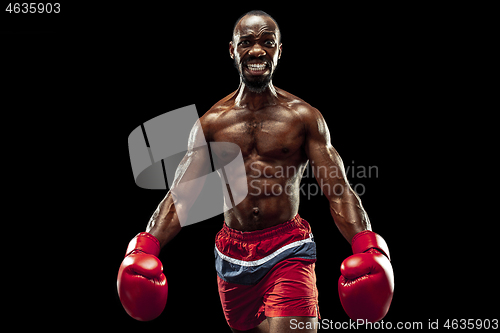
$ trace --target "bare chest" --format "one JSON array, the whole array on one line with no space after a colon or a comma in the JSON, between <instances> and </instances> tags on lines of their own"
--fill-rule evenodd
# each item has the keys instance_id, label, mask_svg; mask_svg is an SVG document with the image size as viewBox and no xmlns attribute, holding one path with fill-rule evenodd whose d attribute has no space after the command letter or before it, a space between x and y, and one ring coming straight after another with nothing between
<instances>
[{"instance_id":1,"label":"bare chest","mask_svg":"<svg viewBox=\"0 0 500 333\"><path fill-rule=\"evenodd\" d=\"M214 141L231 142L237 144L240 148L244 158L253 155L271 158L277 158L289 156L299 150L303 144L305 132L300 117L290 110L285 108L276 107L271 109L267 109L260 111L232 110L223 115L219 118L213 134Z\"/></svg>"}]
</instances>

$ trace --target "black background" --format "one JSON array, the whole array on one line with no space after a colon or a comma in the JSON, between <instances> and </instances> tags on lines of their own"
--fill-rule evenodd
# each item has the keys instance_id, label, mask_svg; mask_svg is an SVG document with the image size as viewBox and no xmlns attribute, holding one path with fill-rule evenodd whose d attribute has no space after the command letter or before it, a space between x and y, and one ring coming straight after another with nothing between
<instances>
[{"instance_id":1,"label":"black background","mask_svg":"<svg viewBox=\"0 0 500 333\"><path fill-rule=\"evenodd\" d=\"M95 328L120 326L123 330L184 328L186 332L208 329L229 333L218 298L213 252L215 235L222 225L222 215L185 228L160 254L169 285L169 299L164 313L153 322L143 323L130 319L121 306L116 290L116 275L129 240L145 228L147 221L166 192L141 189L135 185L128 155L127 138L131 131L147 120L177 108L195 103L200 116L219 100L237 88L239 80L227 50L234 23L238 17L250 9L261 9L275 17L282 31L283 55L273 83L320 109L329 126L333 143L347 166L377 166L378 177L350 180L366 188L361 198L375 231L385 238L390 248L395 276L395 292L392 306L384 321L422 321L425 327L429 321L464 318L499 318L492 305L499 295L495 280L494 233L488 220L479 214L490 212L481 205L484 194L468 171L473 144L454 138L477 128L454 123L462 111L470 118L469 99L460 88L472 70L464 65L474 42L471 33L473 15L464 8L451 8L336 6L331 4L276 6L251 4L224 8L214 5L95 4L80 4L62 4L61 15L2 14L3 32L3 96L5 171L6 185L11 185L9 203L16 216L7 227L12 236L12 247L29 250L24 260L14 260L14 264L30 268L21 275L31 287L28 296L33 314L40 315L42 325L57 326L74 317L73 325L88 325ZM311 223L317 245L318 261L316 266L321 317L338 322L349 321L338 299L337 286L340 264L352 251L333 223L325 197L302 198L299 214ZM45 303L53 299L61 300L56 308Z\"/></svg>"}]
</instances>

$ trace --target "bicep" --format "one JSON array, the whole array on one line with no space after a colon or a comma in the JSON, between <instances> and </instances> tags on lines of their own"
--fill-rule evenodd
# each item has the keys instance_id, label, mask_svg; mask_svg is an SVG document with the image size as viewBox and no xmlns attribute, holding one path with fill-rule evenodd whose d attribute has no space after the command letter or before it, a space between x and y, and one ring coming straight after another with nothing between
<instances>
[{"instance_id":1,"label":"bicep","mask_svg":"<svg viewBox=\"0 0 500 333\"><path fill-rule=\"evenodd\" d=\"M330 203L330 211L335 222L340 231L350 243L353 236L357 233L364 230L370 229L370 223L367 215L362 206L360 199L350 186L345 171L342 160L338 153L331 144L328 128L322 116L320 115L316 117L315 122L310 122L306 138L306 151L310 160L316 178L323 192L327 197Z\"/></svg>"},{"instance_id":2,"label":"bicep","mask_svg":"<svg viewBox=\"0 0 500 333\"><path fill-rule=\"evenodd\" d=\"M342 160L339 154L331 144L330 133L327 125L321 114L316 110L312 118L307 123L306 148L306 152L314 172L315 176L323 191L329 198L344 191L346 186L349 186Z\"/></svg>"},{"instance_id":3,"label":"bicep","mask_svg":"<svg viewBox=\"0 0 500 333\"><path fill-rule=\"evenodd\" d=\"M211 163L210 156L204 133L198 120L190 132L190 134L186 152L176 169L173 181L170 188L174 193L176 198L179 200L183 197L183 200L192 199L196 199L203 186L205 177L211 170Z\"/></svg>"},{"instance_id":4,"label":"bicep","mask_svg":"<svg viewBox=\"0 0 500 333\"><path fill-rule=\"evenodd\" d=\"M199 120L191 130L185 154L178 164L176 169L167 171L167 178L173 177L172 182L168 181L170 189L165 197L161 202L148 223L146 230L159 239L162 247L172 239L180 230L181 226L188 225L187 220L188 212L194 202L197 198L204 184L204 176L210 172L210 158L207 145L201 130L200 122Z\"/></svg>"}]
</instances>

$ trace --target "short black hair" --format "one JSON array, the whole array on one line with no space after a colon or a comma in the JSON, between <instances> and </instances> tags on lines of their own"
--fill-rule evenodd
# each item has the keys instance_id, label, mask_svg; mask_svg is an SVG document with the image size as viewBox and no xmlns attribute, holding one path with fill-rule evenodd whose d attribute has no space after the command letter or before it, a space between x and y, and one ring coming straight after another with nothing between
<instances>
[{"instance_id":1,"label":"short black hair","mask_svg":"<svg viewBox=\"0 0 500 333\"><path fill-rule=\"evenodd\" d=\"M269 17L275 23L277 28L279 32L279 42L281 42L281 31L278 24L274 18L272 16L265 12L261 10L252 10L240 16L236 21L233 27L233 35L231 36L234 36L234 32L236 28L236 27L242 18L248 15L260 16Z\"/></svg>"}]
</instances>

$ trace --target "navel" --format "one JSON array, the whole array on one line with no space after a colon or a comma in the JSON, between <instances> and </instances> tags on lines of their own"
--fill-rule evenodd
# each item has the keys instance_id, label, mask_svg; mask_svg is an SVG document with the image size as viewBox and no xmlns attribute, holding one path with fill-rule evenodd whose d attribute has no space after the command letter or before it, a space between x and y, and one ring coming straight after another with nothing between
<instances>
[{"instance_id":1,"label":"navel","mask_svg":"<svg viewBox=\"0 0 500 333\"><path fill-rule=\"evenodd\" d=\"M253 213L256 217L259 213L259 211L258 207L254 207L253 209Z\"/></svg>"}]
</instances>

